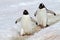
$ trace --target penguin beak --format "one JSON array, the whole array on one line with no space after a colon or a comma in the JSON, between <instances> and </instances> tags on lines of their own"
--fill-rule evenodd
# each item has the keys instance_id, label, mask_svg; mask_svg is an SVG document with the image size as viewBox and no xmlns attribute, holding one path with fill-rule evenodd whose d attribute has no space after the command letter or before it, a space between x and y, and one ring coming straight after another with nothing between
<instances>
[{"instance_id":1,"label":"penguin beak","mask_svg":"<svg viewBox=\"0 0 60 40\"><path fill-rule=\"evenodd\" d=\"M17 24L17 21L15 21L15 24Z\"/></svg>"}]
</instances>

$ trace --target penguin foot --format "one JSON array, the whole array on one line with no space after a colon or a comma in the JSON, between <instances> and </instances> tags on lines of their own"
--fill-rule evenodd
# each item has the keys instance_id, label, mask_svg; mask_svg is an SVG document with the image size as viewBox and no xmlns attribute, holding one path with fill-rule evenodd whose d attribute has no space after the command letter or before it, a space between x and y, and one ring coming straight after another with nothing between
<instances>
[{"instance_id":1,"label":"penguin foot","mask_svg":"<svg viewBox=\"0 0 60 40\"><path fill-rule=\"evenodd\" d=\"M49 25L46 25L47 28Z\"/></svg>"},{"instance_id":2,"label":"penguin foot","mask_svg":"<svg viewBox=\"0 0 60 40\"><path fill-rule=\"evenodd\" d=\"M37 25L40 26L42 28L48 27L49 25L44 26L42 25Z\"/></svg>"},{"instance_id":3,"label":"penguin foot","mask_svg":"<svg viewBox=\"0 0 60 40\"><path fill-rule=\"evenodd\" d=\"M34 34L30 34L26 33L21 36L30 36Z\"/></svg>"},{"instance_id":4,"label":"penguin foot","mask_svg":"<svg viewBox=\"0 0 60 40\"><path fill-rule=\"evenodd\" d=\"M44 27L43 25L37 25L40 26L41 28L45 28Z\"/></svg>"}]
</instances>

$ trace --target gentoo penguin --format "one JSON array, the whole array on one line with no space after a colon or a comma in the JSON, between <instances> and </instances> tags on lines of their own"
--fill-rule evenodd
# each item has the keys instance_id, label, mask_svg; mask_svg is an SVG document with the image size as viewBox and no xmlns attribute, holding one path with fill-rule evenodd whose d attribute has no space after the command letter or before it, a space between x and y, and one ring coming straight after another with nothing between
<instances>
[{"instance_id":1,"label":"gentoo penguin","mask_svg":"<svg viewBox=\"0 0 60 40\"><path fill-rule=\"evenodd\" d=\"M40 3L39 7L35 14L33 15L35 15L37 19L38 25L42 26L43 28L48 26L47 23L48 19L47 18L47 13L50 13L55 15L53 16L57 15L52 11L47 9L43 3Z\"/></svg>"},{"instance_id":2,"label":"gentoo penguin","mask_svg":"<svg viewBox=\"0 0 60 40\"><path fill-rule=\"evenodd\" d=\"M29 15L28 11L26 10L23 11L23 16L15 21L15 23L21 22L21 28L23 28L24 33L21 35L29 35L34 33L35 29L34 29L37 25L36 26L36 21L31 17Z\"/></svg>"}]
</instances>

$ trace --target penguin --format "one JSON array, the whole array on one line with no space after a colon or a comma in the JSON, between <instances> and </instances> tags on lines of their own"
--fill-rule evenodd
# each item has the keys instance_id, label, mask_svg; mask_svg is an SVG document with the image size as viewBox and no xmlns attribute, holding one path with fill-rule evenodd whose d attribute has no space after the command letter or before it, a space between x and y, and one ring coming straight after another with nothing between
<instances>
[{"instance_id":1,"label":"penguin","mask_svg":"<svg viewBox=\"0 0 60 40\"><path fill-rule=\"evenodd\" d=\"M43 3L40 3L40 4L37 10L34 15L35 16L36 16L37 21L38 25L39 25L43 28L48 27L46 26L50 26L47 24L48 18L47 17L47 13L50 13L54 15L55 16L57 15L52 11L47 9Z\"/></svg>"},{"instance_id":2,"label":"penguin","mask_svg":"<svg viewBox=\"0 0 60 40\"><path fill-rule=\"evenodd\" d=\"M47 17L46 13L47 15L46 11L45 6L41 3L39 6L38 10L37 10L35 15L37 20L39 26L40 25L42 28L46 28L45 27L47 24L46 25L47 21Z\"/></svg>"},{"instance_id":3,"label":"penguin","mask_svg":"<svg viewBox=\"0 0 60 40\"><path fill-rule=\"evenodd\" d=\"M53 11L46 8L46 12L54 15L55 17L56 15L57 14Z\"/></svg>"},{"instance_id":4,"label":"penguin","mask_svg":"<svg viewBox=\"0 0 60 40\"><path fill-rule=\"evenodd\" d=\"M15 21L15 25L16 24L19 22L21 22L21 28L23 28L23 32L22 36L26 35L30 35L34 33L35 29L34 29L37 25L36 24L36 20L35 20L31 17L29 15L28 11L26 10L23 11L23 16Z\"/></svg>"}]
</instances>

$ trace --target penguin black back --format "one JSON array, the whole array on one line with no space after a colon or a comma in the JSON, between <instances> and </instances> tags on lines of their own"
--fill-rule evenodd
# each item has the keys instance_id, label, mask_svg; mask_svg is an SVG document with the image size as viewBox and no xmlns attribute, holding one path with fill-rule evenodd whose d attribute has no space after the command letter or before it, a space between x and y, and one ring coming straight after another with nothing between
<instances>
[{"instance_id":1,"label":"penguin black back","mask_svg":"<svg viewBox=\"0 0 60 40\"><path fill-rule=\"evenodd\" d=\"M45 8L45 6L42 2L41 4L40 2L39 9L41 9Z\"/></svg>"},{"instance_id":2,"label":"penguin black back","mask_svg":"<svg viewBox=\"0 0 60 40\"><path fill-rule=\"evenodd\" d=\"M23 15L28 15L29 14L27 10L24 10L23 13Z\"/></svg>"}]
</instances>

